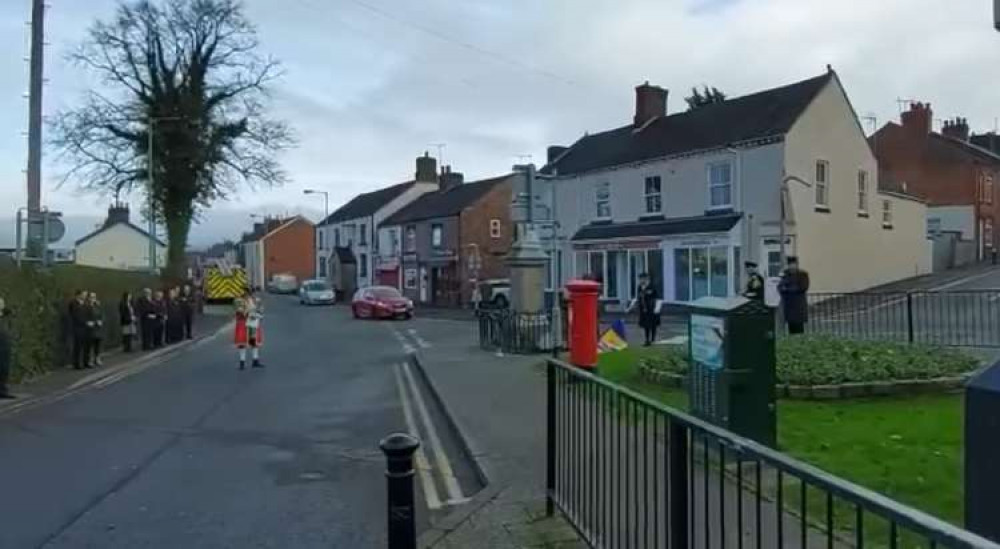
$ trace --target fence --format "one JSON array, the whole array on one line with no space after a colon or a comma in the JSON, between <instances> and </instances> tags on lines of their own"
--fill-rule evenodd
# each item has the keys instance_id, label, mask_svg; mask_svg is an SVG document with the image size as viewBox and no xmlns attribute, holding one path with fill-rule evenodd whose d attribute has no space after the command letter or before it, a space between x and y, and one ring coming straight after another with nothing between
<instances>
[{"instance_id":1,"label":"fence","mask_svg":"<svg viewBox=\"0 0 1000 549\"><path fill-rule=\"evenodd\" d=\"M479 337L480 347L486 350L497 350L508 353L523 354L550 352L557 343L553 329L553 317L549 312L537 313L521 313L503 309L495 310L478 310L476 314L479 325ZM557 328L562 331L562 337L558 338L558 342L565 342L566 327L565 316Z\"/></svg>"},{"instance_id":2,"label":"fence","mask_svg":"<svg viewBox=\"0 0 1000 549\"><path fill-rule=\"evenodd\" d=\"M961 291L866 292L845 294L823 293L809 295L809 320L807 330L812 333L826 334L853 339L885 340L946 346L1000 347L1000 290L965 290Z\"/></svg>"},{"instance_id":3,"label":"fence","mask_svg":"<svg viewBox=\"0 0 1000 549\"><path fill-rule=\"evenodd\" d=\"M896 547L1000 548L987 540L731 433L674 410L621 387L553 359L547 364L547 490L550 513L556 505L592 547L669 548Z\"/></svg>"}]
</instances>

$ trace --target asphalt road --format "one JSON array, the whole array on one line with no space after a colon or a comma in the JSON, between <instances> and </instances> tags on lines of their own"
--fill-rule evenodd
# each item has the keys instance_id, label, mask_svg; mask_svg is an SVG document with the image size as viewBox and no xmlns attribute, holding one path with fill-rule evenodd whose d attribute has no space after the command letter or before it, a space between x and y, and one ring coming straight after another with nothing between
<instances>
[{"instance_id":1,"label":"asphalt road","mask_svg":"<svg viewBox=\"0 0 1000 549\"><path fill-rule=\"evenodd\" d=\"M440 514L462 503L449 495L456 490L466 497L478 488L432 402L412 381L404 410L400 390L411 378L403 367L406 345L385 324L351 320L345 308L303 308L287 297L268 297L265 303L263 369L239 371L228 331L168 358L164 362L109 385L92 388L59 401L0 416L0 542L1 548L64 547L124 548L277 547L384 547L386 517L384 459L376 444L387 433L415 429L426 437L428 429L441 431L436 453L428 443L425 482L417 484L419 526L425 526L430 517L428 489L439 492ZM440 471L450 467L449 479Z\"/></svg>"}]
</instances>

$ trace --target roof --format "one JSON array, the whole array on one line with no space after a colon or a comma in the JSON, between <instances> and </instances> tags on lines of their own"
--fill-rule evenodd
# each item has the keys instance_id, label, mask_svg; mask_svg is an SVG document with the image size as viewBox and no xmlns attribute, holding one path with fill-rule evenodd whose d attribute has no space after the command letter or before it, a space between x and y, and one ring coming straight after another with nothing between
<instances>
[{"instance_id":1,"label":"roof","mask_svg":"<svg viewBox=\"0 0 1000 549\"><path fill-rule=\"evenodd\" d=\"M118 225L124 225L136 232L140 234L146 239L150 239L150 235L148 232L129 222L123 221L118 221L113 223L104 225L98 229L83 237L76 241L74 245L78 246L83 243ZM165 247L168 245L158 238L155 239L158 245Z\"/></svg>"},{"instance_id":2,"label":"roof","mask_svg":"<svg viewBox=\"0 0 1000 549\"><path fill-rule=\"evenodd\" d=\"M543 168L542 172L568 175L640 161L710 149L767 138L776 138L785 135L813 99L836 76L832 70L820 76L788 85L700 107L692 110L654 119L638 130L632 125L582 137L555 161Z\"/></svg>"},{"instance_id":3,"label":"roof","mask_svg":"<svg viewBox=\"0 0 1000 549\"><path fill-rule=\"evenodd\" d=\"M306 223L312 227L312 223L306 218L297 215L282 221L281 224L275 227L259 238L261 240L268 238L273 235L296 223L301 222Z\"/></svg>"},{"instance_id":4,"label":"roof","mask_svg":"<svg viewBox=\"0 0 1000 549\"><path fill-rule=\"evenodd\" d=\"M684 218L676 218L613 224L593 224L582 227L572 236L571 241L602 240L686 234L711 233L724 232L732 229L741 217L741 214L733 214L710 215Z\"/></svg>"},{"instance_id":5,"label":"roof","mask_svg":"<svg viewBox=\"0 0 1000 549\"><path fill-rule=\"evenodd\" d=\"M377 211L412 187L417 181L408 181L371 192L360 194L336 210L319 224L325 225L374 215Z\"/></svg>"},{"instance_id":6,"label":"roof","mask_svg":"<svg viewBox=\"0 0 1000 549\"><path fill-rule=\"evenodd\" d=\"M381 226L389 226L435 218L456 216L466 208L473 204L497 186L506 182L511 178L511 173L499 177L458 185L445 190L441 190L424 194L383 221Z\"/></svg>"}]
</instances>

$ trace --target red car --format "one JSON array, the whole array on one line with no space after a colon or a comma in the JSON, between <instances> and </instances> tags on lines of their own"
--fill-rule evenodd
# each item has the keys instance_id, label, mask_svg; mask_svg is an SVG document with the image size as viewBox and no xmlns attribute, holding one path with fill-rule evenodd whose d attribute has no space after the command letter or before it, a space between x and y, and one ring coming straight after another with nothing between
<instances>
[{"instance_id":1,"label":"red car","mask_svg":"<svg viewBox=\"0 0 1000 549\"><path fill-rule=\"evenodd\" d=\"M403 297L396 288L385 286L376 286L359 289L352 299L352 311L355 318L389 319L402 317L408 319L413 316L413 303L410 299Z\"/></svg>"}]
</instances>

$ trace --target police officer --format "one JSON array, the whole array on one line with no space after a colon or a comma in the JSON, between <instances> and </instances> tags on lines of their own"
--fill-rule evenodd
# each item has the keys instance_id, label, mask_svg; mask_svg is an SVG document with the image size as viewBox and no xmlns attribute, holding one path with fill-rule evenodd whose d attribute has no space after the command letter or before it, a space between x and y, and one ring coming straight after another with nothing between
<instances>
[{"instance_id":1,"label":"police officer","mask_svg":"<svg viewBox=\"0 0 1000 549\"><path fill-rule=\"evenodd\" d=\"M743 296L751 300L763 302L765 298L765 283L764 279L759 273L757 263L750 261L746 261L745 266L747 273L747 282Z\"/></svg>"},{"instance_id":2,"label":"police officer","mask_svg":"<svg viewBox=\"0 0 1000 549\"><path fill-rule=\"evenodd\" d=\"M0 399L12 399L17 398L9 392L8 382L10 373L12 357L10 337L6 320L10 313L6 308L4 299L0 296Z\"/></svg>"}]
</instances>

